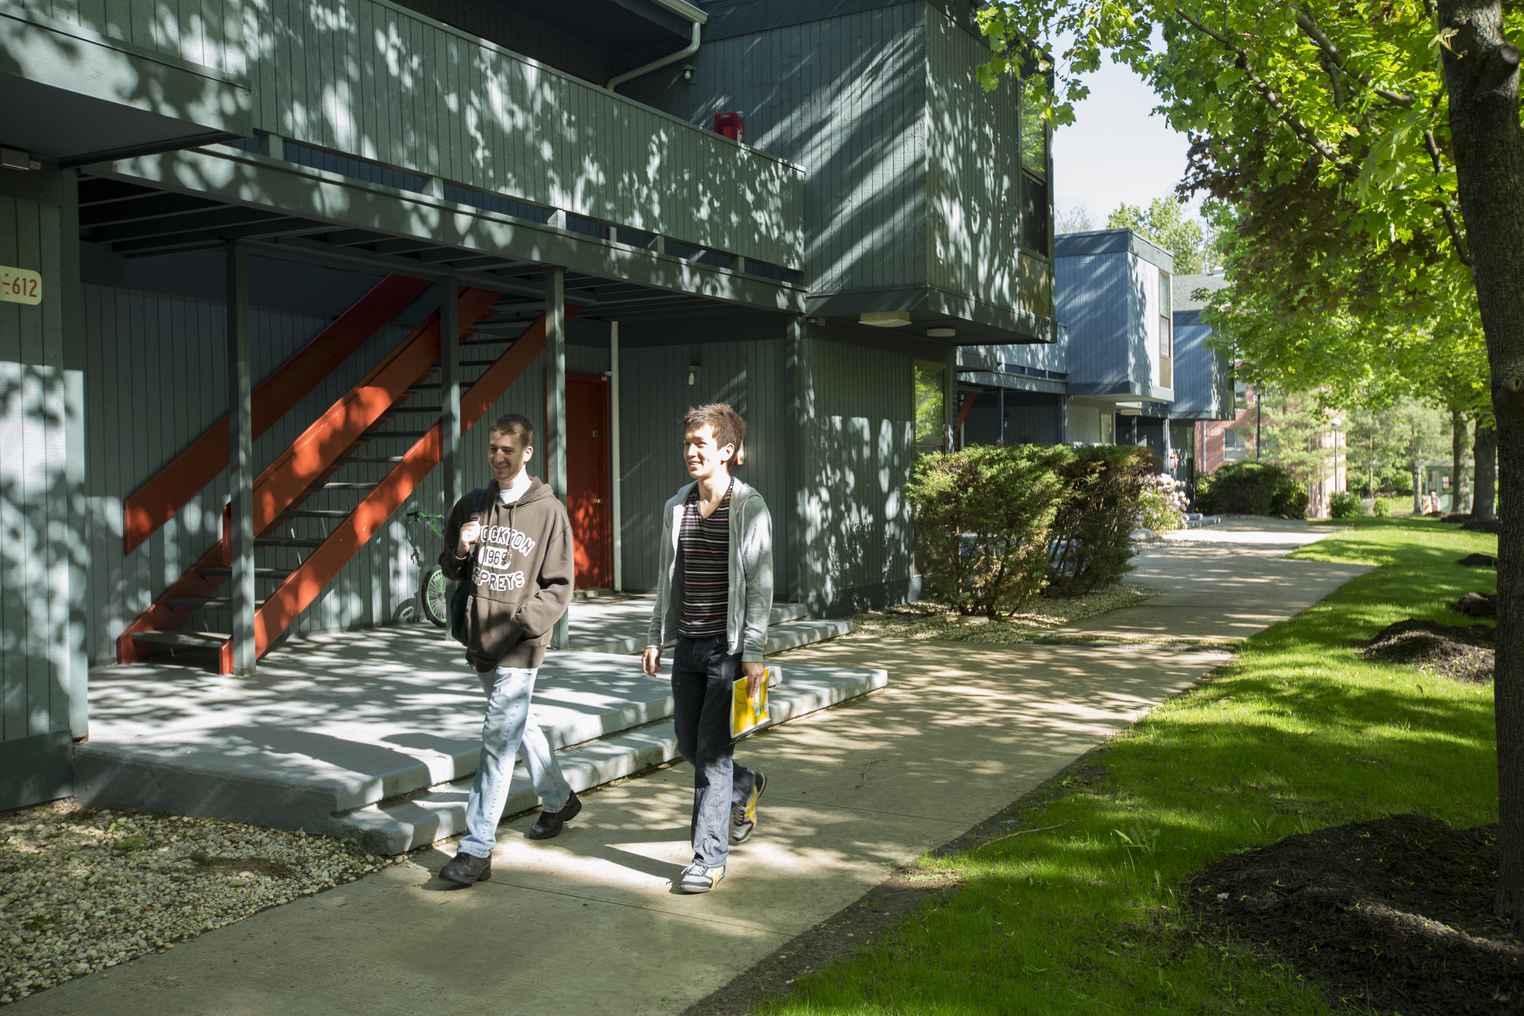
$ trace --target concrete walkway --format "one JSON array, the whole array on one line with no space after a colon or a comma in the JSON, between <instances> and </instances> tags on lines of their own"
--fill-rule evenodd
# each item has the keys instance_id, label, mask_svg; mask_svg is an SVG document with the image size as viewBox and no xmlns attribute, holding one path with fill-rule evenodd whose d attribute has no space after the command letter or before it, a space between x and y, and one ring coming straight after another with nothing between
<instances>
[{"instance_id":1,"label":"concrete walkway","mask_svg":"<svg viewBox=\"0 0 1524 1016\"><path fill-rule=\"evenodd\" d=\"M707 995L795 936L857 899L897 866L956 837L1228 658L1223 650L1163 644L1002 646L851 638L790 651L782 664L885 668L895 677L888 689L748 739L737 756L770 775L756 838L733 853L729 873L718 892L694 898L673 893L671 883L686 860L692 772L683 764L590 793L584 813L556 840L536 844L521 837L532 816L502 827L493 880L467 890L449 890L433 876L450 851L426 851L380 874L255 916L102 976L76 980L15 1004L22 1014L418 1014L457 1011L540 1014L673 1013ZM1278 560L1278 554L1327 534L1306 526L1228 524L1148 550L1139 560L1140 579L1170 589L1170 601L1120 610L1089 629L1128 638L1180 632L1196 594L1227 621L1210 631L1240 635L1305 609L1363 568ZM1199 572L1203 591L1193 594L1190 575Z\"/></svg>"}]
</instances>

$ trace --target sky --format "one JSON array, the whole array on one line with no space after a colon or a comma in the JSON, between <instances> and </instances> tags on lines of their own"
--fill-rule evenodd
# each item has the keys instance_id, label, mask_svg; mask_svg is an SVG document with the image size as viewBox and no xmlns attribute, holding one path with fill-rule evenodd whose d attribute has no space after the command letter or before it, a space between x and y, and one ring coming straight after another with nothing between
<instances>
[{"instance_id":1,"label":"sky","mask_svg":"<svg viewBox=\"0 0 1524 1016\"><path fill-rule=\"evenodd\" d=\"M1171 130L1162 116L1149 114L1158 101L1154 93L1130 68L1104 61L1102 67L1087 79L1091 95L1075 107L1076 123L1055 130L1053 143L1055 212L1059 214L1075 205L1085 206L1096 229L1104 228L1107 216L1121 203L1146 206L1154 199L1171 193L1184 173L1188 144L1185 135ZM1189 212L1199 213L1199 197L1189 205Z\"/></svg>"}]
</instances>

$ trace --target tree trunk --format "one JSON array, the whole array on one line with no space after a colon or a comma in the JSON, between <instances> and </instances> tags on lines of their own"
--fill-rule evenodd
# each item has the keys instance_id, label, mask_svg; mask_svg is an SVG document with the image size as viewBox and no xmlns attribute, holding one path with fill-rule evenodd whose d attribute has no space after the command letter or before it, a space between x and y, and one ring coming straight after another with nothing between
<instances>
[{"instance_id":1,"label":"tree trunk","mask_svg":"<svg viewBox=\"0 0 1524 1016\"><path fill-rule=\"evenodd\" d=\"M1451 409L1452 435L1451 512L1462 512L1464 457L1467 432L1464 415L1459 410Z\"/></svg>"},{"instance_id":2,"label":"tree trunk","mask_svg":"<svg viewBox=\"0 0 1524 1016\"><path fill-rule=\"evenodd\" d=\"M1495 479L1498 445L1496 428L1484 425L1479 419L1475 428L1474 450L1475 476L1473 505L1471 520L1473 524L1489 524L1494 521Z\"/></svg>"},{"instance_id":3,"label":"tree trunk","mask_svg":"<svg viewBox=\"0 0 1524 1016\"><path fill-rule=\"evenodd\" d=\"M1501 485L1507 491L1524 482L1524 289L1517 281L1524 277L1524 138L1519 119L1519 51L1503 38L1500 0L1441 0L1438 9L1440 27L1455 31L1442 53L1460 203L1489 357L1492 401L1496 420ZM1494 699L1499 784L1500 856L1495 911L1517 931L1524 931L1524 596L1520 587L1524 574L1524 499L1510 495L1501 502Z\"/></svg>"}]
</instances>

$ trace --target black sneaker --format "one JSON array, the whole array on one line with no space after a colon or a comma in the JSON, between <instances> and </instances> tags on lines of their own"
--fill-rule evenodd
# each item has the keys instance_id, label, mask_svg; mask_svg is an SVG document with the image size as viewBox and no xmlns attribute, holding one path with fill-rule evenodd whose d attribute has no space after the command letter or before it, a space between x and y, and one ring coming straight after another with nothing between
<instances>
[{"instance_id":1,"label":"black sneaker","mask_svg":"<svg viewBox=\"0 0 1524 1016\"><path fill-rule=\"evenodd\" d=\"M561 810L554 813L541 812L534 825L525 834L527 838L539 840L553 838L561 832L564 823L570 820L580 812L583 804L573 791L568 802Z\"/></svg>"},{"instance_id":2,"label":"black sneaker","mask_svg":"<svg viewBox=\"0 0 1524 1016\"><path fill-rule=\"evenodd\" d=\"M483 857L459 851L438 873L443 880L469 886L481 881L489 880L491 876L491 855Z\"/></svg>"},{"instance_id":3,"label":"black sneaker","mask_svg":"<svg viewBox=\"0 0 1524 1016\"><path fill-rule=\"evenodd\" d=\"M756 805L765 788L766 778L761 772L757 770L752 791L745 803L733 806L732 810L729 837L731 844L737 845L745 843L751 836L757 824Z\"/></svg>"}]
</instances>

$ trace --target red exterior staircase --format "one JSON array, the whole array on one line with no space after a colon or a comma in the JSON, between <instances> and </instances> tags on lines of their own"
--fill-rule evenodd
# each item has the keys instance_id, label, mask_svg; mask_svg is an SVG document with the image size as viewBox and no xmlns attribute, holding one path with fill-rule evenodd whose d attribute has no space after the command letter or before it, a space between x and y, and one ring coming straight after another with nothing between
<instances>
[{"instance_id":1,"label":"red exterior staircase","mask_svg":"<svg viewBox=\"0 0 1524 1016\"><path fill-rule=\"evenodd\" d=\"M437 420L425 431L385 431L381 425L421 413L439 414L437 407L411 409L405 404L422 390L439 387L427 381L434 374L440 352L438 314L423 323L315 422L254 481L254 527L256 548L285 548L310 551L296 568L256 568L256 580L280 584L255 607L256 656L266 651L442 459L442 429ZM226 524L223 538L117 638L120 662L142 661L163 645L217 650L221 673L231 672L232 638L225 633L180 631L196 610L230 609L231 603L214 595L232 572ZM461 394L462 432L476 422L545 346L545 323L542 315ZM492 291L469 289L461 293L459 320L464 333L499 297ZM390 463L390 468L379 483L332 480L338 470L351 463ZM360 503L353 509L306 509L303 503L319 491L363 493ZM296 519L338 521L333 529L317 538L272 535ZM395 456L364 456L371 441L416 438L408 452Z\"/></svg>"},{"instance_id":2,"label":"red exterior staircase","mask_svg":"<svg viewBox=\"0 0 1524 1016\"><path fill-rule=\"evenodd\" d=\"M252 437L257 439L355 351L397 315L429 285L427 281L393 274L388 276L266 379L252 394ZM228 418L224 416L136 491L123 504L124 553L130 553L227 468L229 460Z\"/></svg>"}]
</instances>

